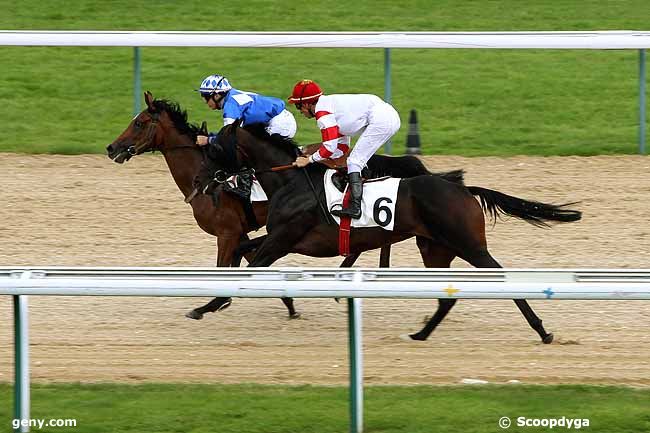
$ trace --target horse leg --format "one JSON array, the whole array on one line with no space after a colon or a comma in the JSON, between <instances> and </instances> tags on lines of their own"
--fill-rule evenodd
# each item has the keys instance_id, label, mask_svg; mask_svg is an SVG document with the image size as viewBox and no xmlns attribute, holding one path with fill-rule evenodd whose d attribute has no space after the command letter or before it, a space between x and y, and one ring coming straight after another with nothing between
<instances>
[{"instance_id":1,"label":"horse leg","mask_svg":"<svg viewBox=\"0 0 650 433\"><path fill-rule=\"evenodd\" d=\"M294 230L293 233L283 231L284 235L280 234L275 236L268 234L262 237L261 242L257 246L257 250L254 257L248 266L251 267L267 267L277 260L285 256L289 253L290 249L303 234ZM281 298L289 312L289 319L296 319L302 315L295 310L293 298L287 297ZM260 238L256 238L251 241L252 242ZM274 239L280 239L277 241Z\"/></svg>"},{"instance_id":2,"label":"horse leg","mask_svg":"<svg viewBox=\"0 0 650 433\"><path fill-rule=\"evenodd\" d=\"M380 251L380 260L379 267L382 268L389 268L390 266L391 244L386 244L388 245L383 246Z\"/></svg>"},{"instance_id":3,"label":"horse leg","mask_svg":"<svg viewBox=\"0 0 650 433\"><path fill-rule=\"evenodd\" d=\"M269 267L276 261L290 253L296 245L309 231L316 221L298 221L290 217L279 218L282 222L276 229L268 233L262 243L257 249L254 259L249 263L248 267ZM267 224L267 231L269 226Z\"/></svg>"},{"instance_id":4,"label":"horse leg","mask_svg":"<svg viewBox=\"0 0 650 433\"><path fill-rule=\"evenodd\" d=\"M536 331L544 344L550 344L553 340L554 337L552 333L547 333L542 323L542 320L538 317L525 299L513 299L515 303L528 322L532 329ZM501 268L501 266L490 254L487 250L483 250L478 254L468 260L472 265L481 268Z\"/></svg>"},{"instance_id":5,"label":"horse leg","mask_svg":"<svg viewBox=\"0 0 650 433\"><path fill-rule=\"evenodd\" d=\"M421 237L417 237L416 242L423 260L425 267L445 268L449 266L456 255L448 249L435 243L428 239ZM425 341L453 307L458 299L438 299L438 308L433 316L427 322L423 328L419 332L408 335L411 339L419 341Z\"/></svg>"},{"instance_id":6,"label":"horse leg","mask_svg":"<svg viewBox=\"0 0 650 433\"><path fill-rule=\"evenodd\" d=\"M345 258L343 262L339 265L339 268L347 268L352 267L360 255L362 253L356 253L350 255ZM334 300L338 303L340 302L340 298L334 298Z\"/></svg>"},{"instance_id":7,"label":"horse leg","mask_svg":"<svg viewBox=\"0 0 650 433\"><path fill-rule=\"evenodd\" d=\"M491 256L487 249L487 242L485 236L485 221L483 210L477 200L464 196L448 203L442 222L442 231L447 238L450 245L454 245L458 256L477 268L501 268L500 264ZM523 298L514 301L530 325L538 334L545 345L553 341L553 335L546 332L541 321ZM425 214L435 215L436 207L425 209ZM428 221L434 221L429 217ZM424 202L425 207L428 202Z\"/></svg>"},{"instance_id":8,"label":"horse leg","mask_svg":"<svg viewBox=\"0 0 650 433\"><path fill-rule=\"evenodd\" d=\"M390 263L390 259L391 245L389 244L382 247L380 251L380 260L379 267L384 268L389 267ZM357 254L352 254L346 257L339 267L342 268L348 268L353 266L356 261L359 257L361 253L355 253ZM340 298L334 298L338 304Z\"/></svg>"},{"instance_id":9,"label":"horse leg","mask_svg":"<svg viewBox=\"0 0 650 433\"><path fill-rule=\"evenodd\" d=\"M240 267L242 258L245 257L249 263L254 259L255 253L257 249L262 243L265 239L267 235L260 236L256 238L249 239L247 235L243 235L240 243L233 253L232 264L233 267Z\"/></svg>"},{"instance_id":10,"label":"horse leg","mask_svg":"<svg viewBox=\"0 0 650 433\"><path fill-rule=\"evenodd\" d=\"M238 238L227 236L222 236L217 238L217 266L219 267L230 266L232 259L233 253L239 242ZM196 308L185 314L186 317L196 320L202 319L204 314L208 312L216 312L224 310L230 306L232 302L232 298L228 297L217 297L212 300L203 306Z\"/></svg>"},{"instance_id":11,"label":"horse leg","mask_svg":"<svg viewBox=\"0 0 650 433\"><path fill-rule=\"evenodd\" d=\"M247 261L250 263L254 258L258 247L263 243L266 238L266 235L261 236L250 240L247 235L243 234L241 240L242 240L233 253L233 261L232 266L240 266L242 256L246 257ZM288 311L289 319L296 319L302 315L295 310L293 298L287 297L282 297L281 299Z\"/></svg>"},{"instance_id":12,"label":"horse leg","mask_svg":"<svg viewBox=\"0 0 650 433\"><path fill-rule=\"evenodd\" d=\"M295 310L293 298L289 297L282 297L281 299L284 304L288 310L289 315L289 319L297 319L301 317L301 314Z\"/></svg>"}]
</instances>

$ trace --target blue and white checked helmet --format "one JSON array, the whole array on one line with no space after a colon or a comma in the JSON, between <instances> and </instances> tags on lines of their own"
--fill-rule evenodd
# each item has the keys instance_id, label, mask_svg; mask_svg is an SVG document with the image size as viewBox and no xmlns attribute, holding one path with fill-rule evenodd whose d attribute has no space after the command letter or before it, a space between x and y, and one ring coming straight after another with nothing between
<instances>
[{"instance_id":1,"label":"blue and white checked helmet","mask_svg":"<svg viewBox=\"0 0 650 433\"><path fill-rule=\"evenodd\" d=\"M215 74L207 77L203 80L199 89L197 90L203 95L208 96L214 93L223 93L227 92L233 88L226 77L219 75Z\"/></svg>"}]
</instances>

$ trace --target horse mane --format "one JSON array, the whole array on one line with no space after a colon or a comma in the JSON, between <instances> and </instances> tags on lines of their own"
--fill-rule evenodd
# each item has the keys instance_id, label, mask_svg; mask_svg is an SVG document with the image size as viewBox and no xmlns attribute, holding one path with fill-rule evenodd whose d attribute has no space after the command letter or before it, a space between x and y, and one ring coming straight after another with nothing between
<instances>
[{"instance_id":1,"label":"horse mane","mask_svg":"<svg viewBox=\"0 0 650 433\"><path fill-rule=\"evenodd\" d=\"M275 147L292 156L295 157L301 154L298 144L293 139L282 136L278 134L269 134L266 130L266 125L261 123L256 123L243 126L245 127L243 128L257 138L269 142Z\"/></svg>"},{"instance_id":2,"label":"horse mane","mask_svg":"<svg viewBox=\"0 0 650 433\"><path fill-rule=\"evenodd\" d=\"M161 99L156 99L153 103L157 111L165 111L172 121L175 127L180 134L196 137L200 131L200 127L194 124L189 123L187 119L187 112L180 107L178 103L172 101Z\"/></svg>"}]
</instances>

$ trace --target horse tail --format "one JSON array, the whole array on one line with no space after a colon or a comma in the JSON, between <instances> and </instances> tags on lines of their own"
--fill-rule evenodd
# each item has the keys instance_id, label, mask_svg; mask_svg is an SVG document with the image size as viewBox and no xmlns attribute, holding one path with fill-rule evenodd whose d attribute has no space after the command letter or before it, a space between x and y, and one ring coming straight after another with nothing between
<instances>
[{"instance_id":1,"label":"horse tail","mask_svg":"<svg viewBox=\"0 0 650 433\"><path fill-rule=\"evenodd\" d=\"M519 218L537 227L550 227L546 221L563 222L572 222L580 220L583 212L576 210L566 208L579 202L574 202L557 205L527 200L511 196L497 191L475 186L467 187L471 194L479 197L481 206L485 213L489 215L494 219L503 214Z\"/></svg>"}]
</instances>

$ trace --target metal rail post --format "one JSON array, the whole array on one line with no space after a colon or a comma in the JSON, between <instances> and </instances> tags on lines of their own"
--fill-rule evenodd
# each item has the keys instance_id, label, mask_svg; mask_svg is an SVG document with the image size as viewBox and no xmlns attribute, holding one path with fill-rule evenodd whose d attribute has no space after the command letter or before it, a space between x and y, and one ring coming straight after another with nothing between
<instances>
[{"instance_id":1,"label":"metal rail post","mask_svg":"<svg viewBox=\"0 0 650 433\"><path fill-rule=\"evenodd\" d=\"M641 49L639 52L639 154L645 154L645 137L646 115L646 78L645 55L645 50Z\"/></svg>"},{"instance_id":2,"label":"metal rail post","mask_svg":"<svg viewBox=\"0 0 650 433\"><path fill-rule=\"evenodd\" d=\"M134 116L141 112L141 99L142 95L141 86L141 66L140 47L134 47L134 111Z\"/></svg>"},{"instance_id":3,"label":"metal rail post","mask_svg":"<svg viewBox=\"0 0 650 433\"><path fill-rule=\"evenodd\" d=\"M15 371L14 394L14 419L19 420L29 420L30 416L30 394L29 371L29 338L28 315L28 297L25 295L13 295L14 315L14 329ZM18 432L29 432L29 425L24 426L22 425L13 431Z\"/></svg>"},{"instance_id":4,"label":"metal rail post","mask_svg":"<svg viewBox=\"0 0 650 433\"><path fill-rule=\"evenodd\" d=\"M350 371L350 433L363 433L363 369L362 334L362 299L356 298L348 298L348 323L349 345ZM363 280L363 276L360 272L356 272L352 281L359 282Z\"/></svg>"}]
</instances>

